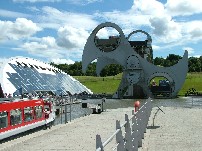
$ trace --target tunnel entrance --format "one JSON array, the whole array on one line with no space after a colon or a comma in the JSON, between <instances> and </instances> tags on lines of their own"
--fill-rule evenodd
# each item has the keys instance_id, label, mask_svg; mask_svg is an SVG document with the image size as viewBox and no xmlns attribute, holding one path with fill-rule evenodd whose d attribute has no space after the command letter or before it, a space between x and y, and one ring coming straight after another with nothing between
<instances>
[{"instance_id":1,"label":"tunnel entrance","mask_svg":"<svg viewBox=\"0 0 202 151\"><path fill-rule=\"evenodd\" d=\"M144 99L146 97L143 91L143 89L140 85L134 84L133 87L133 98L140 99Z\"/></svg>"},{"instance_id":2,"label":"tunnel entrance","mask_svg":"<svg viewBox=\"0 0 202 151\"><path fill-rule=\"evenodd\" d=\"M155 78L151 79L150 84L150 86L149 86L152 93L155 99L156 98L170 98L171 92L172 92L171 81L170 81L166 78L161 76L159 77L153 77Z\"/></svg>"}]
</instances>

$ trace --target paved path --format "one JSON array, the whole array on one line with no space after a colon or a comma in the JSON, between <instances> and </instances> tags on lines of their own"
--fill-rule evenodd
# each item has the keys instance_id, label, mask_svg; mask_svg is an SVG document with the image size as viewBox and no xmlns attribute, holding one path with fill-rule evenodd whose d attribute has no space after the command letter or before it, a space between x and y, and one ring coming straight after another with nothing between
<instances>
[{"instance_id":1,"label":"paved path","mask_svg":"<svg viewBox=\"0 0 202 151\"><path fill-rule=\"evenodd\" d=\"M96 144L95 137L96 139L96 134L100 134L103 141L104 141L115 132L115 127L116 119L120 120L123 124L125 117L125 113L132 116L132 108L125 108L123 109L118 109L108 110L100 114L94 114L76 119L70 123L54 126L49 130L42 130L15 140L10 141L0 145L0 150L13 151L13 150L20 151L38 151L36 150L45 151L50 151L48 150L55 151L94 151L96 148ZM113 142L108 145L108 150L112 150L112 145L116 143L114 139Z\"/></svg>"},{"instance_id":2,"label":"paved path","mask_svg":"<svg viewBox=\"0 0 202 151\"><path fill-rule=\"evenodd\" d=\"M151 129L147 130L146 138L144 140L143 148L138 150L145 151L202 151L202 109L200 108L183 108L177 107L179 108L169 107L164 107L162 108L165 113L159 112L156 117L155 122L156 129ZM154 112L158 109L154 108L153 108L151 117L150 118L149 125L152 125L152 118L154 114Z\"/></svg>"},{"instance_id":3,"label":"paved path","mask_svg":"<svg viewBox=\"0 0 202 151\"><path fill-rule=\"evenodd\" d=\"M108 110L99 115L94 114L76 119L71 123L59 125L55 126L50 129L46 130L42 130L6 143L0 144L0 150L13 151L13 150L20 151L38 151L36 150L45 151L95 151L95 140L96 134L100 134L103 141L104 141L115 132L115 123L116 119L120 119L122 124L124 120L124 114L126 113L130 115L133 108L126 108L124 109L120 109ZM155 120L156 129L147 129L147 132L143 141L143 147L138 149L140 151L202 151L202 109L196 108L182 108L164 107L162 108L165 113L159 112ZM149 123L149 127L152 123L152 119L157 108L153 108ZM112 147L115 143L115 139L108 146L105 150L111 151Z\"/></svg>"}]
</instances>

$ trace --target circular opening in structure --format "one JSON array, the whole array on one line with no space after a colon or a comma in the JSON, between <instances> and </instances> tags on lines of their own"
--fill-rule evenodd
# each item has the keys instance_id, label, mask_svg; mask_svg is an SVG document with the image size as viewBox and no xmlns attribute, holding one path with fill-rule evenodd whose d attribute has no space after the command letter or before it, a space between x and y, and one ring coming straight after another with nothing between
<instances>
[{"instance_id":1,"label":"circular opening in structure","mask_svg":"<svg viewBox=\"0 0 202 151\"><path fill-rule=\"evenodd\" d=\"M115 28L111 27L104 27L98 31L96 35L94 40L96 47L98 47L101 51L105 52L109 52L113 51L119 46L120 42L120 34Z\"/></svg>"},{"instance_id":2,"label":"circular opening in structure","mask_svg":"<svg viewBox=\"0 0 202 151\"><path fill-rule=\"evenodd\" d=\"M162 76L157 76L159 77L155 77L151 79L149 84L150 84L149 86L151 91L154 96L154 97L159 98L157 97L169 98L172 91L171 82L166 78Z\"/></svg>"},{"instance_id":3,"label":"circular opening in structure","mask_svg":"<svg viewBox=\"0 0 202 151\"><path fill-rule=\"evenodd\" d=\"M132 41L143 41L147 40L147 35L145 35L145 34L141 32L138 32L133 34L129 37L129 39L127 40Z\"/></svg>"},{"instance_id":4,"label":"circular opening in structure","mask_svg":"<svg viewBox=\"0 0 202 151\"><path fill-rule=\"evenodd\" d=\"M152 50L149 47L148 49L148 44L150 44L150 41L148 41L149 36L146 32L141 30L138 30L133 32L128 35L128 41L130 44L130 45L136 53L137 53L143 58L151 62L151 61L153 58Z\"/></svg>"}]
</instances>

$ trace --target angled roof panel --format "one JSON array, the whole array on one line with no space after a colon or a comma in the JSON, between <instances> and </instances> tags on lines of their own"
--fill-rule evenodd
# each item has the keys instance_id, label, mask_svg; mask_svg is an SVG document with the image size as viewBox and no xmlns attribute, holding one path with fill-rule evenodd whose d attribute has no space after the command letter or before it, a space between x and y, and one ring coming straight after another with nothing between
<instances>
[{"instance_id":1,"label":"angled roof panel","mask_svg":"<svg viewBox=\"0 0 202 151\"><path fill-rule=\"evenodd\" d=\"M81 93L85 91L90 94L92 94L92 92L78 81L69 75L52 66L48 64L34 59L21 57L17 57L19 58L13 58L9 59L3 63L0 69L2 73L0 77L0 82L2 86L4 93L8 93L13 94L17 89L22 88L23 93L31 93L34 91L51 91L55 93L58 91L62 91L65 93L69 92L72 94L77 94Z\"/></svg>"}]
</instances>

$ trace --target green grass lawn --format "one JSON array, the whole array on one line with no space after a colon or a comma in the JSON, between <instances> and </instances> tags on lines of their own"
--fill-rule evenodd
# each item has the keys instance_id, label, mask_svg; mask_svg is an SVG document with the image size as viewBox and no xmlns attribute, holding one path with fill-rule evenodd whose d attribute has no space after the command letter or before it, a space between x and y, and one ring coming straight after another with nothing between
<instances>
[{"instance_id":1,"label":"green grass lawn","mask_svg":"<svg viewBox=\"0 0 202 151\"><path fill-rule=\"evenodd\" d=\"M74 76L74 78L78 80L84 85L95 93L102 94L100 93L112 94L116 91L119 85L121 80L122 74L119 74L115 76L104 77L100 77L84 76ZM186 80L182 88L179 93L179 95L184 96L184 95L189 89L190 88L195 88L197 91L202 93L202 72L200 73L188 73L186 79Z\"/></svg>"},{"instance_id":2,"label":"green grass lawn","mask_svg":"<svg viewBox=\"0 0 202 151\"><path fill-rule=\"evenodd\" d=\"M179 93L179 95L183 95L191 88L195 88L196 90L197 91L201 93L202 93L202 72L200 73L188 73L186 79L186 80L182 88Z\"/></svg>"},{"instance_id":3,"label":"green grass lawn","mask_svg":"<svg viewBox=\"0 0 202 151\"><path fill-rule=\"evenodd\" d=\"M120 75L105 77L100 77L84 76L74 76L74 78L78 80L84 85L92 91L93 91L93 93L101 94L102 93L111 94L115 93L116 89L117 90L121 80L122 74L118 74Z\"/></svg>"}]
</instances>

